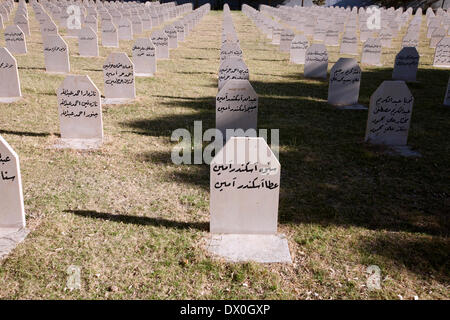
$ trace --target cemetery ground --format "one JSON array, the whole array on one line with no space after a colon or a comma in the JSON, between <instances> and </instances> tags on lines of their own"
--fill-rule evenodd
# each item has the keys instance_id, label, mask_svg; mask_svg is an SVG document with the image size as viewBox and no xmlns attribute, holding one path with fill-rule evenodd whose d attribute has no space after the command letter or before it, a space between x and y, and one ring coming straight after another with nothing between
<instances>
[{"instance_id":1,"label":"cemetery ground","mask_svg":"<svg viewBox=\"0 0 450 320\"><path fill-rule=\"evenodd\" d=\"M258 128L280 129L281 187L279 213L279 231L288 237L293 264L226 263L210 256L205 249L205 238L209 236L209 165L173 165L170 155L175 143L169 140L174 129L186 128L193 132L194 121L202 120L204 130L215 127L215 106L222 12L208 13L180 47L170 52L170 60L159 61L155 78L136 78L137 100L131 104L102 107L106 142L99 151L83 152L51 148L59 136L56 89L66 76L45 74L42 44L34 14L30 9L32 36L27 38L29 54L17 57L24 100L0 106L0 133L20 156L29 236L0 265L0 298L55 299L390 299L448 299L450 282L449 199L450 161L450 109L442 107L449 71L432 69L433 50L427 48L424 22L422 28L418 83L407 84L415 98L408 144L423 156L417 159L386 154L382 148L363 143L368 111L339 111L326 103L328 82L303 79L303 66L290 64L288 54L280 53L241 12L232 12L233 20L250 74L250 81L259 96ZM132 41L121 41L119 50L100 48L100 58L79 58L76 39L66 39L70 46L70 61L73 74L88 74L103 93L102 65L110 51L122 51L131 55ZM368 106L370 96L383 81L391 78L393 61L401 45L397 38L393 49L385 49L384 68L363 68L360 103ZM72 264L81 268L81 290L66 289L67 270ZM381 290L369 291L366 284L370 264L381 268ZM336 47L331 49L329 70L339 56Z\"/></svg>"}]
</instances>

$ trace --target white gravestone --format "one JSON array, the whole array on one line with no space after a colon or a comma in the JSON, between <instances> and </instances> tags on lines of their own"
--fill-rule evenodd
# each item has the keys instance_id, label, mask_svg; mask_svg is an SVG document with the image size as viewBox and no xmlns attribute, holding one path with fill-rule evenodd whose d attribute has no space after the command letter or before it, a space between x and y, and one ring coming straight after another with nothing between
<instances>
[{"instance_id":1,"label":"white gravestone","mask_svg":"<svg viewBox=\"0 0 450 320\"><path fill-rule=\"evenodd\" d=\"M118 33L117 30L116 26L110 21L105 21L103 22L102 23L102 46L107 47L115 47L115 48L119 47Z\"/></svg>"},{"instance_id":2,"label":"white gravestone","mask_svg":"<svg viewBox=\"0 0 450 320\"><path fill-rule=\"evenodd\" d=\"M248 68L243 60L239 57L232 56L227 59L220 64L218 75L218 90L220 91L228 80L232 79L249 80L249 72Z\"/></svg>"},{"instance_id":3,"label":"white gravestone","mask_svg":"<svg viewBox=\"0 0 450 320\"><path fill-rule=\"evenodd\" d=\"M49 35L53 35L58 34L58 29L57 25L53 22L53 20L49 18L50 19L45 20L40 26L41 33L43 38Z\"/></svg>"},{"instance_id":4,"label":"white gravestone","mask_svg":"<svg viewBox=\"0 0 450 320\"><path fill-rule=\"evenodd\" d=\"M402 80L408 82L412 82L416 81L416 76L418 68L419 62L419 53L415 47L405 47L396 55L392 79L395 80Z\"/></svg>"},{"instance_id":5,"label":"white gravestone","mask_svg":"<svg viewBox=\"0 0 450 320\"><path fill-rule=\"evenodd\" d=\"M119 40L133 40L133 31L131 22L128 18L122 17L118 23L118 34Z\"/></svg>"},{"instance_id":6,"label":"white gravestone","mask_svg":"<svg viewBox=\"0 0 450 320\"><path fill-rule=\"evenodd\" d=\"M78 36L78 42L79 52L80 56L87 57L98 57L99 55L98 41L96 32L89 26L85 26L79 31Z\"/></svg>"},{"instance_id":7,"label":"white gravestone","mask_svg":"<svg viewBox=\"0 0 450 320\"><path fill-rule=\"evenodd\" d=\"M17 65L16 59L10 53L7 48L0 47L0 79L5 79L0 84L0 103L11 103L20 100L22 96Z\"/></svg>"},{"instance_id":8,"label":"white gravestone","mask_svg":"<svg viewBox=\"0 0 450 320\"><path fill-rule=\"evenodd\" d=\"M44 56L46 71L50 73L70 73L70 67L68 47L67 43L63 39L60 35L56 34L57 35L49 35L44 38Z\"/></svg>"},{"instance_id":9,"label":"white gravestone","mask_svg":"<svg viewBox=\"0 0 450 320\"><path fill-rule=\"evenodd\" d=\"M103 129L101 99L100 92L95 85L87 75L68 75L57 90L58 106L62 145L69 148L78 149L98 148L102 144L103 138Z\"/></svg>"},{"instance_id":10,"label":"white gravestone","mask_svg":"<svg viewBox=\"0 0 450 320\"><path fill-rule=\"evenodd\" d=\"M436 67L446 68L450 68L450 36L448 36L444 38L437 44L435 51L433 66Z\"/></svg>"},{"instance_id":11,"label":"white gravestone","mask_svg":"<svg viewBox=\"0 0 450 320\"><path fill-rule=\"evenodd\" d=\"M168 37L169 50L170 49L176 49L178 46L177 33L176 29L172 26L166 26L164 29L164 31Z\"/></svg>"},{"instance_id":12,"label":"white gravestone","mask_svg":"<svg viewBox=\"0 0 450 320\"><path fill-rule=\"evenodd\" d=\"M281 52L290 52L291 44L295 36L294 32L288 29L284 29L280 36L280 46L279 48Z\"/></svg>"},{"instance_id":13,"label":"white gravestone","mask_svg":"<svg viewBox=\"0 0 450 320\"><path fill-rule=\"evenodd\" d=\"M134 35L142 34L143 32L143 26L141 18L138 16L133 16L131 19L133 34Z\"/></svg>"},{"instance_id":14,"label":"white gravestone","mask_svg":"<svg viewBox=\"0 0 450 320\"><path fill-rule=\"evenodd\" d=\"M361 79L361 70L356 60L352 58L340 58L332 68L330 72L328 95L328 103L343 109L368 109L358 104L359 94Z\"/></svg>"},{"instance_id":15,"label":"white gravestone","mask_svg":"<svg viewBox=\"0 0 450 320\"><path fill-rule=\"evenodd\" d=\"M136 76L153 76L156 72L156 50L153 44L150 39L146 38L138 38L135 42L132 48L132 53L135 75Z\"/></svg>"},{"instance_id":16,"label":"white gravestone","mask_svg":"<svg viewBox=\"0 0 450 320\"><path fill-rule=\"evenodd\" d=\"M281 166L274 154L263 138L251 137L232 137L213 159L210 165L210 229L212 236L209 246L209 251L230 261L252 261L264 263L277 262L291 262L288 244L284 236L277 234L279 193L280 189L280 174Z\"/></svg>"},{"instance_id":17,"label":"white gravestone","mask_svg":"<svg viewBox=\"0 0 450 320\"><path fill-rule=\"evenodd\" d=\"M161 30L156 30L158 31L154 31L151 35L151 40L156 49L156 57L158 60L169 59L169 39L167 35Z\"/></svg>"},{"instance_id":18,"label":"white gravestone","mask_svg":"<svg viewBox=\"0 0 450 320\"><path fill-rule=\"evenodd\" d=\"M305 78L320 78L327 79L328 57L328 53L325 45L321 44L313 44L307 49L305 58L304 75Z\"/></svg>"},{"instance_id":19,"label":"white gravestone","mask_svg":"<svg viewBox=\"0 0 450 320\"><path fill-rule=\"evenodd\" d=\"M135 88L134 69L133 64L126 54L127 53L113 52L108 57L103 67L104 81L104 89L105 97L104 104L115 104L126 103L136 98Z\"/></svg>"},{"instance_id":20,"label":"white gravestone","mask_svg":"<svg viewBox=\"0 0 450 320\"><path fill-rule=\"evenodd\" d=\"M222 62L232 56L242 57L242 51L238 43L232 42L226 42L221 46L220 55L220 61Z\"/></svg>"},{"instance_id":21,"label":"white gravestone","mask_svg":"<svg viewBox=\"0 0 450 320\"><path fill-rule=\"evenodd\" d=\"M381 61L382 48L380 40L376 38L370 38L364 43L363 47L361 60L361 64L363 64L375 66L382 66Z\"/></svg>"},{"instance_id":22,"label":"white gravestone","mask_svg":"<svg viewBox=\"0 0 450 320\"><path fill-rule=\"evenodd\" d=\"M354 55L358 55L358 37L356 33L357 32L346 32L343 36L341 41L340 52L342 54Z\"/></svg>"},{"instance_id":23,"label":"white gravestone","mask_svg":"<svg viewBox=\"0 0 450 320\"><path fill-rule=\"evenodd\" d=\"M16 15L14 18L14 24L20 27L20 29L24 32L25 36L29 37L30 36L30 32L29 23L27 17L23 15L19 14L17 15L16 13Z\"/></svg>"},{"instance_id":24,"label":"white gravestone","mask_svg":"<svg viewBox=\"0 0 450 320\"><path fill-rule=\"evenodd\" d=\"M9 50L11 54L25 54L27 53L27 49L25 35L23 31L16 25L11 25L7 27L6 26L4 33L5 41L7 49Z\"/></svg>"},{"instance_id":25,"label":"white gravestone","mask_svg":"<svg viewBox=\"0 0 450 320\"><path fill-rule=\"evenodd\" d=\"M226 82L216 97L216 129L220 130L224 138L227 137L226 132L227 129L233 130L240 129L244 131L251 129L257 130L258 101L258 97L256 93L248 80L241 80L233 79Z\"/></svg>"},{"instance_id":26,"label":"white gravestone","mask_svg":"<svg viewBox=\"0 0 450 320\"><path fill-rule=\"evenodd\" d=\"M371 96L366 130L365 141L375 144L382 144L390 146L406 146L414 99L409 89L403 81L384 81Z\"/></svg>"},{"instance_id":27,"label":"white gravestone","mask_svg":"<svg viewBox=\"0 0 450 320\"><path fill-rule=\"evenodd\" d=\"M294 63L295 64L305 64L305 60L306 52L309 46L309 42L307 38L303 35L296 35L292 41L291 43L290 52L290 62Z\"/></svg>"}]
</instances>

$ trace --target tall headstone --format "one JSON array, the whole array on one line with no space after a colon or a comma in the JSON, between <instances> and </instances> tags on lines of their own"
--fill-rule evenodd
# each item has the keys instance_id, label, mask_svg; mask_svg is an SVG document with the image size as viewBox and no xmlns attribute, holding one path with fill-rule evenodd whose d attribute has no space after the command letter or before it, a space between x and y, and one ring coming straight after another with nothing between
<instances>
[{"instance_id":1,"label":"tall headstone","mask_svg":"<svg viewBox=\"0 0 450 320\"><path fill-rule=\"evenodd\" d=\"M332 68L330 72L328 95L328 103L334 106L341 107L345 109L368 109L358 104L361 77L361 70L356 60L352 58L340 58Z\"/></svg>"},{"instance_id":2,"label":"tall headstone","mask_svg":"<svg viewBox=\"0 0 450 320\"><path fill-rule=\"evenodd\" d=\"M396 55L392 79L395 80L402 80L408 82L412 82L416 81L416 76L418 68L419 62L419 53L415 47L405 47Z\"/></svg>"},{"instance_id":3,"label":"tall headstone","mask_svg":"<svg viewBox=\"0 0 450 320\"><path fill-rule=\"evenodd\" d=\"M0 47L0 79L4 79L0 84L0 103L9 103L14 102L21 99L22 96L16 59L10 53L7 48Z\"/></svg>"},{"instance_id":4,"label":"tall headstone","mask_svg":"<svg viewBox=\"0 0 450 320\"><path fill-rule=\"evenodd\" d=\"M357 32L346 32L343 36L341 41L340 52L341 54L358 55L358 37L356 33Z\"/></svg>"},{"instance_id":5,"label":"tall headstone","mask_svg":"<svg viewBox=\"0 0 450 320\"><path fill-rule=\"evenodd\" d=\"M325 45L321 44L312 44L306 51L304 71L304 78L320 78L327 79L328 57L328 53Z\"/></svg>"},{"instance_id":6,"label":"tall headstone","mask_svg":"<svg viewBox=\"0 0 450 320\"><path fill-rule=\"evenodd\" d=\"M156 49L156 56L157 60L169 59L169 39L167 35L161 30L155 30L151 35L151 40Z\"/></svg>"},{"instance_id":7,"label":"tall headstone","mask_svg":"<svg viewBox=\"0 0 450 320\"><path fill-rule=\"evenodd\" d=\"M450 36L448 36L444 38L437 44L435 51L433 66L436 67L446 68L450 68Z\"/></svg>"},{"instance_id":8,"label":"tall headstone","mask_svg":"<svg viewBox=\"0 0 450 320\"><path fill-rule=\"evenodd\" d=\"M377 38L369 38L364 44L362 53L361 62L363 64L375 66L381 66L381 60L382 48L380 40Z\"/></svg>"},{"instance_id":9,"label":"tall headstone","mask_svg":"<svg viewBox=\"0 0 450 320\"><path fill-rule=\"evenodd\" d=\"M11 25L7 27L6 26L4 33L5 40L6 46L10 53L13 54L25 54L27 53L27 49L25 35L23 31L16 25Z\"/></svg>"},{"instance_id":10,"label":"tall headstone","mask_svg":"<svg viewBox=\"0 0 450 320\"><path fill-rule=\"evenodd\" d=\"M131 22L128 18L122 17L118 23L118 34L119 40L133 40L133 31Z\"/></svg>"},{"instance_id":11,"label":"tall headstone","mask_svg":"<svg viewBox=\"0 0 450 320\"><path fill-rule=\"evenodd\" d=\"M25 36L30 36L30 31L28 19L26 16L19 14L17 14L14 18L14 24L20 27L20 29L24 32Z\"/></svg>"},{"instance_id":12,"label":"tall headstone","mask_svg":"<svg viewBox=\"0 0 450 320\"><path fill-rule=\"evenodd\" d=\"M406 146L414 99L409 89L403 81L384 81L371 96L368 118L365 137L365 141L375 144L380 144L396 146Z\"/></svg>"},{"instance_id":13,"label":"tall headstone","mask_svg":"<svg viewBox=\"0 0 450 320\"><path fill-rule=\"evenodd\" d=\"M84 26L86 27L81 28L78 34L78 44L79 52L80 56L87 57L95 57L99 56L99 52L97 35L95 31L89 26Z\"/></svg>"},{"instance_id":14,"label":"tall headstone","mask_svg":"<svg viewBox=\"0 0 450 320\"><path fill-rule=\"evenodd\" d=\"M133 64L126 54L127 53L113 52L108 57L103 66L104 82L104 91L105 97L104 104L116 104L125 103L136 98L135 88L134 69Z\"/></svg>"},{"instance_id":15,"label":"tall headstone","mask_svg":"<svg viewBox=\"0 0 450 320\"><path fill-rule=\"evenodd\" d=\"M290 62L294 63L295 64L305 64L305 60L306 52L309 46L309 42L307 38L303 35L296 35L292 41L291 43L290 52Z\"/></svg>"},{"instance_id":16,"label":"tall headstone","mask_svg":"<svg viewBox=\"0 0 450 320\"><path fill-rule=\"evenodd\" d=\"M228 80L233 79L245 80L249 80L249 72L248 68L245 63L240 57L232 56L227 59L220 64L218 75L218 90L220 91Z\"/></svg>"},{"instance_id":17,"label":"tall headstone","mask_svg":"<svg viewBox=\"0 0 450 320\"><path fill-rule=\"evenodd\" d=\"M178 47L177 32L175 28L173 26L169 25L164 28L164 31L168 37L169 50L170 49L175 49Z\"/></svg>"},{"instance_id":18,"label":"tall headstone","mask_svg":"<svg viewBox=\"0 0 450 320\"><path fill-rule=\"evenodd\" d=\"M103 22L102 23L102 46L107 47L119 47L118 33L117 30L116 26L110 21L105 21Z\"/></svg>"},{"instance_id":19,"label":"tall headstone","mask_svg":"<svg viewBox=\"0 0 450 320\"><path fill-rule=\"evenodd\" d=\"M69 52L67 43L63 39L60 35L56 34L57 35L51 35L44 37L44 56L46 71L52 73L69 73L70 71Z\"/></svg>"},{"instance_id":20,"label":"tall headstone","mask_svg":"<svg viewBox=\"0 0 450 320\"><path fill-rule=\"evenodd\" d=\"M291 44L294 39L295 35L293 31L288 29L284 29L280 36L280 46L279 48L281 52L290 52Z\"/></svg>"},{"instance_id":21,"label":"tall headstone","mask_svg":"<svg viewBox=\"0 0 450 320\"><path fill-rule=\"evenodd\" d=\"M138 38L135 42L132 48L132 53L135 75L136 76L153 76L156 72L156 51L155 47L149 38Z\"/></svg>"}]
</instances>

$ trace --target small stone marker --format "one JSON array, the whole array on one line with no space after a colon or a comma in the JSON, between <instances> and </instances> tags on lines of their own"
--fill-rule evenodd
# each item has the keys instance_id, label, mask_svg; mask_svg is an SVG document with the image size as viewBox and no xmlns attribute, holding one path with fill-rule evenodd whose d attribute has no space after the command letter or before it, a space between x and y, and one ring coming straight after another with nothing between
<instances>
[{"instance_id":1,"label":"small stone marker","mask_svg":"<svg viewBox=\"0 0 450 320\"><path fill-rule=\"evenodd\" d=\"M405 47L396 55L392 79L395 80L402 80L408 82L412 82L416 81L416 76L418 68L419 62L419 53L415 47Z\"/></svg>"},{"instance_id":2,"label":"small stone marker","mask_svg":"<svg viewBox=\"0 0 450 320\"><path fill-rule=\"evenodd\" d=\"M26 225L21 177L19 160L18 156L8 143L0 135L0 225L0 259L5 256L20 242L26 237L29 231L25 229Z\"/></svg>"},{"instance_id":3,"label":"small stone marker","mask_svg":"<svg viewBox=\"0 0 450 320\"><path fill-rule=\"evenodd\" d=\"M113 52L108 57L103 67L104 79L104 88L105 98L102 104L117 104L129 102L131 100L135 99L136 95L135 91L134 70L133 64L126 54L127 53Z\"/></svg>"},{"instance_id":4,"label":"small stone marker","mask_svg":"<svg viewBox=\"0 0 450 320\"><path fill-rule=\"evenodd\" d=\"M210 229L212 236L209 248L210 252L233 262L246 261L252 261L265 263L276 262L291 262L288 244L283 235L277 235L278 211L280 180L280 165L277 159L263 138L251 137L232 137L213 159L210 165Z\"/></svg>"},{"instance_id":5,"label":"small stone marker","mask_svg":"<svg viewBox=\"0 0 450 320\"><path fill-rule=\"evenodd\" d=\"M0 46L0 79L5 79L0 84L0 103L11 103L20 100L22 96L16 59L14 57L8 50L8 49Z\"/></svg>"},{"instance_id":6,"label":"small stone marker","mask_svg":"<svg viewBox=\"0 0 450 320\"><path fill-rule=\"evenodd\" d=\"M361 76L361 70L356 60L352 58L340 58L332 68L330 72L328 95L328 103L343 109L351 109L355 110L362 109L367 109L367 108L358 104Z\"/></svg>"},{"instance_id":7,"label":"small stone marker","mask_svg":"<svg viewBox=\"0 0 450 320\"><path fill-rule=\"evenodd\" d=\"M146 38L138 38L135 42L132 48L132 52L135 76L141 76L145 77L152 76L156 73L156 50L153 44L150 39Z\"/></svg>"},{"instance_id":8,"label":"small stone marker","mask_svg":"<svg viewBox=\"0 0 450 320\"><path fill-rule=\"evenodd\" d=\"M450 68L450 37L448 36L444 38L436 45L434 60L433 65L435 67L447 68Z\"/></svg>"},{"instance_id":9,"label":"small stone marker","mask_svg":"<svg viewBox=\"0 0 450 320\"><path fill-rule=\"evenodd\" d=\"M13 54L26 54L27 52L27 48L26 43L25 36L22 30L16 25L11 25L7 27L6 26L4 33L6 46L10 53Z\"/></svg>"},{"instance_id":10,"label":"small stone marker","mask_svg":"<svg viewBox=\"0 0 450 320\"><path fill-rule=\"evenodd\" d=\"M102 46L107 47L119 47L118 33L117 30L116 26L110 21L103 21L102 24Z\"/></svg>"},{"instance_id":11,"label":"small stone marker","mask_svg":"<svg viewBox=\"0 0 450 320\"><path fill-rule=\"evenodd\" d=\"M367 125L366 130L365 141L375 144L382 144L390 146L406 146L414 99L409 89L403 81L384 81L371 96Z\"/></svg>"},{"instance_id":12,"label":"small stone marker","mask_svg":"<svg viewBox=\"0 0 450 320\"><path fill-rule=\"evenodd\" d=\"M309 46L309 42L307 38L303 35L296 35L292 41L291 43L290 52L290 62L294 63L295 64L305 64L305 60L306 52Z\"/></svg>"},{"instance_id":13,"label":"small stone marker","mask_svg":"<svg viewBox=\"0 0 450 320\"><path fill-rule=\"evenodd\" d=\"M99 55L98 41L96 32L89 26L84 26L86 27L81 28L78 34L78 42L79 52L80 56L87 57L98 57Z\"/></svg>"},{"instance_id":14,"label":"small stone marker","mask_svg":"<svg viewBox=\"0 0 450 320\"><path fill-rule=\"evenodd\" d=\"M157 30L151 34L151 40L156 49L156 57L158 60L169 59L169 39L167 35L161 30Z\"/></svg>"},{"instance_id":15,"label":"small stone marker","mask_svg":"<svg viewBox=\"0 0 450 320\"><path fill-rule=\"evenodd\" d=\"M56 34L57 35L49 35L44 38L44 56L46 71L52 73L70 73L70 67L68 47L67 43L63 39L60 35Z\"/></svg>"},{"instance_id":16,"label":"small stone marker","mask_svg":"<svg viewBox=\"0 0 450 320\"><path fill-rule=\"evenodd\" d=\"M341 41L340 52L342 54L354 55L358 55L358 38L356 32L350 31L351 32L346 32L343 36Z\"/></svg>"},{"instance_id":17,"label":"small stone marker","mask_svg":"<svg viewBox=\"0 0 450 320\"><path fill-rule=\"evenodd\" d=\"M312 44L306 51L304 71L304 78L320 78L327 79L328 57L328 53L325 45L321 44Z\"/></svg>"},{"instance_id":18,"label":"small stone marker","mask_svg":"<svg viewBox=\"0 0 450 320\"><path fill-rule=\"evenodd\" d=\"M57 90L59 119L60 119L61 141L64 147L76 149L84 149L97 148L102 144L103 138L103 128L100 92L95 85L87 75L68 75Z\"/></svg>"},{"instance_id":19,"label":"small stone marker","mask_svg":"<svg viewBox=\"0 0 450 320\"><path fill-rule=\"evenodd\" d=\"M119 20L118 25L118 34L119 40L133 40L133 33L131 21L127 18L123 17Z\"/></svg>"},{"instance_id":20,"label":"small stone marker","mask_svg":"<svg viewBox=\"0 0 450 320\"><path fill-rule=\"evenodd\" d=\"M361 62L363 64L375 66L382 66L381 61L382 48L380 40L376 38L369 38L364 44L362 53Z\"/></svg>"},{"instance_id":21,"label":"small stone marker","mask_svg":"<svg viewBox=\"0 0 450 320\"><path fill-rule=\"evenodd\" d=\"M249 72L248 68L242 58L233 56L227 59L220 64L218 75L218 89L220 93L220 91L228 80L232 79L249 80Z\"/></svg>"},{"instance_id":22,"label":"small stone marker","mask_svg":"<svg viewBox=\"0 0 450 320\"><path fill-rule=\"evenodd\" d=\"M220 130L224 138L226 137L226 129L233 129L231 130L241 129L244 131L251 129L255 129L254 135L257 129L258 101L258 97L256 93L248 80L243 80L233 79L226 82L216 97L216 129Z\"/></svg>"}]
</instances>

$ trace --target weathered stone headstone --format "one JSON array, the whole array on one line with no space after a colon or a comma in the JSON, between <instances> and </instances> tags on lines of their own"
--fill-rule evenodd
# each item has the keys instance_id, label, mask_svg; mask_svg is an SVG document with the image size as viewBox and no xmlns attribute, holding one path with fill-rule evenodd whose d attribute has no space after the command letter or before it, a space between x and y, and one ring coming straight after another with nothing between
<instances>
[{"instance_id":1,"label":"weathered stone headstone","mask_svg":"<svg viewBox=\"0 0 450 320\"><path fill-rule=\"evenodd\" d=\"M161 30L155 30L151 35L151 40L156 49L156 56L157 60L168 59L169 59L169 39L167 35Z\"/></svg>"},{"instance_id":2,"label":"weathered stone headstone","mask_svg":"<svg viewBox=\"0 0 450 320\"><path fill-rule=\"evenodd\" d=\"M321 44L312 44L306 51L304 71L304 78L322 78L327 79L328 57L328 53L325 45Z\"/></svg>"},{"instance_id":3,"label":"weathered stone headstone","mask_svg":"<svg viewBox=\"0 0 450 320\"><path fill-rule=\"evenodd\" d=\"M68 75L64 80L57 90L58 108L62 143L67 147L76 149L95 148L101 146L103 139L103 129L101 99L100 92L95 85L87 75Z\"/></svg>"},{"instance_id":4,"label":"weathered stone headstone","mask_svg":"<svg viewBox=\"0 0 450 320\"><path fill-rule=\"evenodd\" d=\"M105 21L103 22L102 23L102 46L107 47L119 47L118 33L117 30L116 26L110 21Z\"/></svg>"},{"instance_id":5,"label":"weathered stone headstone","mask_svg":"<svg viewBox=\"0 0 450 320\"><path fill-rule=\"evenodd\" d=\"M209 251L230 261L253 261L265 263L272 262L291 262L288 244L284 236L277 234L279 193L280 183L280 164L263 138L251 137L232 137L213 159L210 166L210 229L212 237L209 247Z\"/></svg>"},{"instance_id":6,"label":"weathered stone headstone","mask_svg":"<svg viewBox=\"0 0 450 320\"><path fill-rule=\"evenodd\" d=\"M343 36L341 41L340 52L342 54L357 55L358 53L358 38L356 32L346 32Z\"/></svg>"},{"instance_id":7,"label":"weathered stone headstone","mask_svg":"<svg viewBox=\"0 0 450 320\"><path fill-rule=\"evenodd\" d=\"M220 91L228 80L232 79L249 80L249 72L248 68L242 58L236 56L232 56L227 59L220 64L218 75L218 90Z\"/></svg>"},{"instance_id":8,"label":"weathered stone headstone","mask_svg":"<svg viewBox=\"0 0 450 320\"><path fill-rule=\"evenodd\" d=\"M363 64L365 64L375 66L381 66L381 60L382 48L380 40L376 38L369 38L364 44L362 53L361 62Z\"/></svg>"},{"instance_id":9,"label":"weathered stone headstone","mask_svg":"<svg viewBox=\"0 0 450 320\"><path fill-rule=\"evenodd\" d=\"M352 58L340 58L332 68L330 74L328 93L328 103L334 106L340 107L344 109L368 109L358 104L361 76L361 70L356 60Z\"/></svg>"},{"instance_id":10,"label":"weathered stone headstone","mask_svg":"<svg viewBox=\"0 0 450 320\"><path fill-rule=\"evenodd\" d=\"M296 35L292 41L291 43L290 54L290 62L294 63L295 64L305 64L305 60L306 52L309 46L309 42L307 38L303 35Z\"/></svg>"},{"instance_id":11,"label":"weathered stone headstone","mask_svg":"<svg viewBox=\"0 0 450 320\"><path fill-rule=\"evenodd\" d=\"M418 68L419 62L419 53L415 47L405 47L396 55L392 79L395 80L402 80L408 82L412 82L416 81L416 76Z\"/></svg>"},{"instance_id":12,"label":"weathered stone headstone","mask_svg":"<svg viewBox=\"0 0 450 320\"><path fill-rule=\"evenodd\" d=\"M108 57L103 66L105 99L102 103L107 104L116 104L125 103L130 100L135 99L136 95L135 91L134 70L133 64L126 54L127 53L113 52Z\"/></svg>"},{"instance_id":13,"label":"weathered stone headstone","mask_svg":"<svg viewBox=\"0 0 450 320\"><path fill-rule=\"evenodd\" d=\"M12 55L7 48L0 47L0 79L4 79L0 83L0 103L11 103L20 100L22 96L16 59Z\"/></svg>"},{"instance_id":14,"label":"weathered stone headstone","mask_svg":"<svg viewBox=\"0 0 450 320\"><path fill-rule=\"evenodd\" d=\"M446 68L450 68L450 36L446 36L448 37L443 38L436 46L434 59L433 66L436 67Z\"/></svg>"},{"instance_id":15,"label":"weathered stone headstone","mask_svg":"<svg viewBox=\"0 0 450 320\"><path fill-rule=\"evenodd\" d=\"M89 26L86 26L81 29L80 30L78 34L78 44L79 52L80 56L87 57L95 57L99 56L99 52L97 35L95 31Z\"/></svg>"},{"instance_id":16,"label":"weathered stone headstone","mask_svg":"<svg viewBox=\"0 0 450 320\"><path fill-rule=\"evenodd\" d=\"M373 144L382 144L396 146L406 146L414 99L404 81L384 81L371 96L367 125L366 129L365 140Z\"/></svg>"},{"instance_id":17,"label":"weathered stone headstone","mask_svg":"<svg viewBox=\"0 0 450 320\"><path fill-rule=\"evenodd\" d=\"M133 33L131 21L128 18L122 17L118 23L118 34L119 40L133 40Z\"/></svg>"},{"instance_id":18,"label":"weathered stone headstone","mask_svg":"<svg viewBox=\"0 0 450 320\"><path fill-rule=\"evenodd\" d=\"M244 131L251 129L255 130L252 134L254 137L257 129L258 101L258 97L256 93L248 80L243 80L233 79L226 82L216 97L216 128L221 131L224 138L227 137L226 132L227 129L234 130L242 129ZM243 131L240 136L246 135Z\"/></svg>"},{"instance_id":19,"label":"weathered stone headstone","mask_svg":"<svg viewBox=\"0 0 450 320\"><path fill-rule=\"evenodd\" d=\"M69 73L70 71L69 52L67 43L63 39L60 35L56 34L57 35L49 35L44 38L44 56L46 71L52 73Z\"/></svg>"},{"instance_id":20,"label":"weathered stone headstone","mask_svg":"<svg viewBox=\"0 0 450 320\"><path fill-rule=\"evenodd\" d=\"M16 25L11 25L7 27L6 26L4 33L5 40L6 46L10 53L13 54L25 54L27 53L27 49L25 35L23 31Z\"/></svg>"},{"instance_id":21,"label":"weathered stone headstone","mask_svg":"<svg viewBox=\"0 0 450 320\"><path fill-rule=\"evenodd\" d=\"M138 38L135 42L132 48L132 52L134 68L135 76L153 76L156 72L156 50L153 44L150 39L146 38Z\"/></svg>"}]
</instances>

